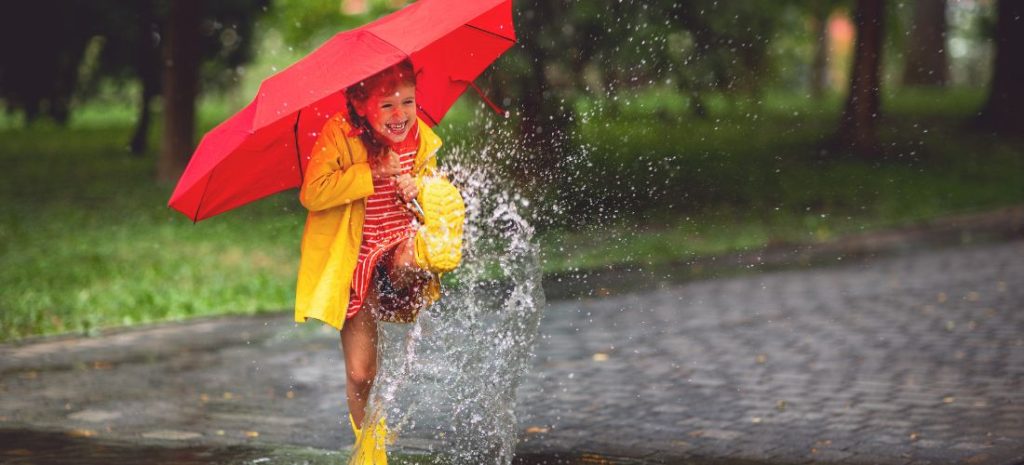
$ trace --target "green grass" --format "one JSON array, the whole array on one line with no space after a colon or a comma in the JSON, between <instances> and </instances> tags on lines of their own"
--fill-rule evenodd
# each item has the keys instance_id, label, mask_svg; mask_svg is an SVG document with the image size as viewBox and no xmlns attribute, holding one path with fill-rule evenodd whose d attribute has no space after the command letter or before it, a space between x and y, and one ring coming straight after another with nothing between
<instances>
[{"instance_id":1,"label":"green grass","mask_svg":"<svg viewBox=\"0 0 1024 465\"><path fill-rule=\"evenodd\" d=\"M703 120L679 112L686 107L685 98L650 90L638 95L619 97L633 103L610 112L606 106L592 103L577 110L589 119L577 132L578 140L590 146L585 163L575 163L569 182L557 186L558 192L573 192L565 201L571 220L543 234L546 270L560 270L598 267L614 263L655 264L687 260L695 256L758 248L771 244L819 242L852 233L907 224L939 216L994 208L1024 202L1024 144L966 130L966 123L984 97L980 91L907 91L885 97L885 117L879 127L881 154L871 159L838 150L827 141L836 128L841 101L834 97L817 102L789 94L766 94L761 103L709 100L712 117Z\"/></svg>"},{"instance_id":2,"label":"green grass","mask_svg":"<svg viewBox=\"0 0 1024 465\"><path fill-rule=\"evenodd\" d=\"M171 187L153 185L153 157L135 158L120 148L131 132L128 128L63 130L40 128L29 131L7 131L2 135L0 205L0 339L14 339L31 335L70 332L90 333L106 327L229 313L247 313L288 308L292 303L299 235L304 217L294 200L281 196L196 225L165 206Z\"/></svg>"},{"instance_id":3,"label":"green grass","mask_svg":"<svg viewBox=\"0 0 1024 465\"><path fill-rule=\"evenodd\" d=\"M1021 144L967 131L961 125L982 100L979 92L913 92L888 97L880 135L885 148L882 159L867 160L839 152L821 152L821 142L835 127L839 100L815 102L787 94L765 94L760 104L709 99L712 117L702 121L687 114L685 99L655 93L621 97L633 102L613 114L597 104L582 109L588 120L576 133L590 147L560 199L576 221L543 231L540 237L546 273L618 264L653 264L685 260L695 256L758 248L771 243L803 243L955 213L1024 202L1024 151ZM0 121L0 340L69 332L90 334L104 328L209 315L243 314L291 308L304 212L291 191L196 224L165 206L171 187L153 184L154 154L134 158L124 149L131 132L132 109L88 107L76 114L70 129L41 124L25 130L9 118ZM471 139L475 104L473 97L460 103L440 131L452 147ZM200 109L202 131L231 113L233 105L217 100ZM581 198L595 199L609 214L590 215Z\"/></svg>"}]
</instances>

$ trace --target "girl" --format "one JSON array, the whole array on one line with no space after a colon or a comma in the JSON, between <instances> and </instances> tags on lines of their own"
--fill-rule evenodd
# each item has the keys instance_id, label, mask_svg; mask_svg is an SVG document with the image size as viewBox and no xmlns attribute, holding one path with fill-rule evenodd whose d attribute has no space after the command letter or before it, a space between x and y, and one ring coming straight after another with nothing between
<instances>
[{"instance_id":1,"label":"girl","mask_svg":"<svg viewBox=\"0 0 1024 465\"><path fill-rule=\"evenodd\" d=\"M346 391L351 423L356 439L352 463L386 464L384 445L387 431L383 418L374 425L366 425L366 405L377 371L377 321L412 321L420 309L439 298L439 273L451 269L461 256L461 234L464 205L451 185L432 176L437 168L435 154L442 144L438 136L416 116L415 77L412 65L406 60L346 89L347 109L329 118L314 146L300 193L300 201L309 211L303 234L296 300L296 322L314 317L339 329L346 370Z\"/></svg>"}]
</instances>

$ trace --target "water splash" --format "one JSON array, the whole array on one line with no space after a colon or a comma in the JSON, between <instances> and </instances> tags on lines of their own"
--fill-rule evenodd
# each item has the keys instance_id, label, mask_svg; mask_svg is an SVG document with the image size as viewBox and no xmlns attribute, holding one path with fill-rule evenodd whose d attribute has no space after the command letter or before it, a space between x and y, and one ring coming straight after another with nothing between
<instances>
[{"instance_id":1,"label":"water splash","mask_svg":"<svg viewBox=\"0 0 1024 465\"><path fill-rule=\"evenodd\" d=\"M510 183L503 182L494 164L479 161L507 156L490 147L479 154L469 150L449 150L444 166L466 200L467 212L462 265L445 278L444 296L410 325L381 324L380 367L367 415L370 420L385 416L391 430L398 434L397 449L427 451L441 463L511 464L516 442L515 391L527 367L536 336L544 302L539 253L532 227L521 212L530 203L510 190Z\"/></svg>"}]
</instances>

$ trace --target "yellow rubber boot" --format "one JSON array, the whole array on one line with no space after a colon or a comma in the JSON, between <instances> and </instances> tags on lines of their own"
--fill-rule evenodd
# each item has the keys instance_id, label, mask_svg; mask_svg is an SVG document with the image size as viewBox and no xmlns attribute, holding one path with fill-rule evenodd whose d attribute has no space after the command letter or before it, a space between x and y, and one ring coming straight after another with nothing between
<instances>
[{"instance_id":1,"label":"yellow rubber boot","mask_svg":"<svg viewBox=\"0 0 1024 465\"><path fill-rule=\"evenodd\" d=\"M374 426L373 431L368 432L364 437L362 430L355 423L350 414L350 421L356 440L351 457L348 463L351 465L387 465L386 444L389 440L389 432L383 418Z\"/></svg>"},{"instance_id":2,"label":"yellow rubber boot","mask_svg":"<svg viewBox=\"0 0 1024 465\"><path fill-rule=\"evenodd\" d=\"M414 249L414 258L417 265L421 268L438 274L448 272L456 268L461 261L463 229L466 210L463 199L456 187L443 177L427 177L422 180L418 200L423 212L423 223L415 236Z\"/></svg>"}]
</instances>

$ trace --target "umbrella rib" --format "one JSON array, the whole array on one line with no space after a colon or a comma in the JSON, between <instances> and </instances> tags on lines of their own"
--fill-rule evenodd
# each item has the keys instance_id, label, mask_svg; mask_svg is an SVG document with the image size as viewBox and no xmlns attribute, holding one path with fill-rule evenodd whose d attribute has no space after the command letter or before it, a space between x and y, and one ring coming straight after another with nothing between
<instances>
[{"instance_id":1,"label":"umbrella rib","mask_svg":"<svg viewBox=\"0 0 1024 465\"><path fill-rule=\"evenodd\" d=\"M215 165L211 170L209 176L207 176L207 181L204 187L203 192L199 200L193 220L194 224L198 222L198 217L200 213L202 204L205 198L213 175L217 168Z\"/></svg>"},{"instance_id":2,"label":"umbrella rib","mask_svg":"<svg viewBox=\"0 0 1024 465\"><path fill-rule=\"evenodd\" d=\"M482 28L469 24L464 24L463 26L480 31L481 32L488 34L513 43L516 43L516 40L510 38Z\"/></svg>"},{"instance_id":3,"label":"umbrella rib","mask_svg":"<svg viewBox=\"0 0 1024 465\"><path fill-rule=\"evenodd\" d=\"M423 106L419 105L417 105L420 111L432 122L432 126L437 126L438 124L437 120L431 115L429 114Z\"/></svg>"},{"instance_id":4,"label":"umbrella rib","mask_svg":"<svg viewBox=\"0 0 1024 465\"><path fill-rule=\"evenodd\" d=\"M302 110L300 109L297 114L293 128L294 141L297 160L297 164L300 175L300 186L304 179L304 174L302 168L301 157L298 134L299 120L300 119Z\"/></svg>"}]
</instances>

